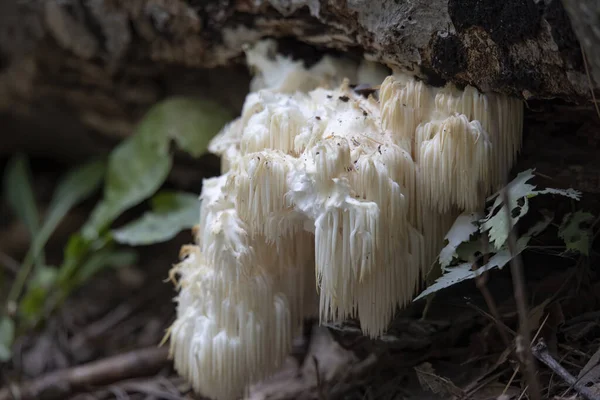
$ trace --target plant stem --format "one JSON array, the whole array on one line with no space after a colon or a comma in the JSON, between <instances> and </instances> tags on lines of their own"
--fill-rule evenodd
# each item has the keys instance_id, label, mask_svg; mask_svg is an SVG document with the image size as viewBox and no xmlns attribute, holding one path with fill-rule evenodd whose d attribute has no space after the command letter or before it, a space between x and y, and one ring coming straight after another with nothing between
<instances>
[{"instance_id":1,"label":"plant stem","mask_svg":"<svg viewBox=\"0 0 600 400\"><path fill-rule=\"evenodd\" d=\"M514 295L517 307L519 319L519 334L516 340L517 346L517 354L521 353L521 361L529 389L529 394L532 400L539 400L541 399L539 382L535 370L535 362L530 346L531 340L530 335L525 285L521 260L517 252L516 236L513 230L508 189L508 185L503 189L502 193L509 234L508 237L508 246L512 259L510 264L514 290Z\"/></svg>"},{"instance_id":2,"label":"plant stem","mask_svg":"<svg viewBox=\"0 0 600 400\"><path fill-rule=\"evenodd\" d=\"M9 315L13 316L17 309L17 302L25 285L26 281L34 266L33 254L29 252L26 257L17 274L9 292L6 302L6 307L5 312Z\"/></svg>"}]
</instances>

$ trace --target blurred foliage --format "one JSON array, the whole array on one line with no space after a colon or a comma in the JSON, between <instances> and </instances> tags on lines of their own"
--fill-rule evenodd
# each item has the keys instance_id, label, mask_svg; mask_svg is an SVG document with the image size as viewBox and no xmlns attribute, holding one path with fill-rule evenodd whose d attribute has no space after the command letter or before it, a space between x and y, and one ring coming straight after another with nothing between
<instances>
[{"instance_id":1,"label":"blurred foliage","mask_svg":"<svg viewBox=\"0 0 600 400\"><path fill-rule=\"evenodd\" d=\"M65 174L58 183L47 211L41 217L35 198L32 178L27 157L21 154L14 156L9 162L4 175L4 195L17 218L23 221L31 235L31 244L12 284L0 317L0 363L9 360L14 339L20 333L37 326L56 310L73 291L88 281L99 272L107 268L117 268L134 264L137 259L137 252L129 246L149 245L170 240L182 230L191 228L199 220L199 200L196 194L166 191L156 194L167 178L173 164L172 143L196 158L206 153L209 141L234 116L215 102L195 98L177 97L160 102L150 109L136 128L132 136L125 140L110 153L107 160L94 160L79 166ZM98 192L103 184L102 197L81 229L71 235L64 249L62 262L58 266L46 265L44 250L50 237L67 214L80 203ZM111 231L111 225L126 211L150 198L151 209L138 220Z\"/></svg>"}]
</instances>

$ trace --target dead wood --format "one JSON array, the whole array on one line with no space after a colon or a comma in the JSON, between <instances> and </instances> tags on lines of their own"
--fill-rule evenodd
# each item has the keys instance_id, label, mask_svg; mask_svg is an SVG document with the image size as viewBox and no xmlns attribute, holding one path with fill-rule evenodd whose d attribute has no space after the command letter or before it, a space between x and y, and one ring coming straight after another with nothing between
<instances>
[{"instance_id":1,"label":"dead wood","mask_svg":"<svg viewBox=\"0 0 600 400\"><path fill-rule=\"evenodd\" d=\"M588 400L600 400L600 393L596 393L582 383L578 381L578 379L570 374L565 368L560 365L549 352L544 340L542 339L532 347L532 351L533 355L547 366L567 383L572 386L575 391Z\"/></svg>"},{"instance_id":2,"label":"dead wood","mask_svg":"<svg viewBox=\"0 0 600 400\"><path fill-rule=\"evenodd\" d=\"M68 369L53 372L28 382L0 389L0 400L10 400L15 399L26 400L30 399L45 400L63 399L74 393L100 385L104 385L127 379L154 374L169 363L168 357L168 349L152 347L146 349L136 350Z\"/></svg>"},{"instance_id":3,"label":"dead wood","mask_svg":"<svg viewBox=\"0 0 600 400\"><path fill-rule=\"evenodd\" d=\"M553 98L586 103L591 96L579 44L560 1L506 0L420 0L411 2L390 0L359 2L328 0L289 1L285 0L219 0L207 1L117 0L77 1L40 0L28 2L3 1L0 5L0 121L5 131L0 142L0 154L21 149L71 160L106 151L121 138L130 134L132 126L148 108L158 100L172 94L191 93L210 96L233 108L239 108L247 89L248 75L240 66L243 45L269 36L284 40L283 49L310 61L324 51L337 51L350 55L361 56L412 72L432 84L450 81L527 98Z\"/></svg>"}]
</instances>

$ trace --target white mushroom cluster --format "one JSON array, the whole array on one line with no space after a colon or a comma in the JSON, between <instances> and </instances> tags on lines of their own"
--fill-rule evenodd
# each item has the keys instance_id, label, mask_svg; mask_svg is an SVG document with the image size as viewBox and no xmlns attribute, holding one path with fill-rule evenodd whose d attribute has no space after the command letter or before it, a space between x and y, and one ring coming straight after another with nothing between
<instances>
[{"instance_id":1,"label":"white mushroom cluster","mask_svg":"<svg viewBox=\"0 0 600 400\"><path fill-rule=\"evenodd\" d=\"M196 235L196 244L183 249L184 260L173 269L179 275L177 319L171 328L171 349L177 371L191 382L195 390L217 400L233 399L243 394L244 388L272 373L282 363L305 317L318 315L321 321L336 321L357 317L365 334L375 338L385 330L396 309L411 301L442 246L445 235L458 213L480 207L485 196L498 186L512 165L521 144L523 106L519 100L499 95L482 94L470 86L461 91L452 85L435 89L408 75L396 73L387 77L368 64L359 67L326 57L310 69L283 56L269 57L270 43L248 52L248 62L259 71L239 118L229 124L213 141L209 150L221 156L223 175L203 181L201 219ZM380 84L379 96L360 94L348 82Z\"/></svg>"}]
</instances>

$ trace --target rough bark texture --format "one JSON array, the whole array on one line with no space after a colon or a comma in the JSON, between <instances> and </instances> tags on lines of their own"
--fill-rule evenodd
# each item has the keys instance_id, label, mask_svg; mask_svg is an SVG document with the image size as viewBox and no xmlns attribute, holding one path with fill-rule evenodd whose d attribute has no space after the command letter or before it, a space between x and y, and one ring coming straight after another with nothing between
<instances>
[{"instance_id":1,"label":"rough bark texture","mask_svg":"<svg viewBox=\"0 0 600 400\"><path fill-rule=\"evenodd\" d=\"M587 56L591 73L595 80L596 84L600 83L600 54L597 49L600 44L600 2L593 0L563 0L563 4L569 16L575 31Z\"/></svg>"},{"instance_id":2,"label":"rough bark texture","mask_svg":"<svg viewBox=\"0 0 600 400\"><path fill-rule=\"evenodd\" d=\"M106 151L120 139L130 133L133 125L154 102L171 94L192 93L210 96L238 110L246 93L249 77L243 65L242 45L267 37L275 37L286 41L284 48L309 61L324 52L338 51L379 61L393 67L409 70L432 84L440 84L449 80L461 84L472 84L481 89L509 93L527 99L534 109L537 99L554 99L582 105L584 110L541 102L545 113L529 112L528 117L536 127L527 140L524 154L539 154L539 143L552 135L568 145L544 153L552 156L530 159L524 161L543 169L547 158L547 173L565 174L566 183L583 180L596 191L600 166L589 150L590 143L595 144L596 117L590 111L590 88L579 43L560 0L243 0L36 0L21 2L0 0L0 122L5 133L0 141L0 155L23 149L30 152L75 160ZM592 38L598 14L588 13L580 6L573 15L585 21L579 31ZM554 156L568 153L581 155L571 164L557 163ZM572 114L586 118L566 125L558 120L565 118L573 122ZM597 54L588 50L593 66L597 63ZM595 0L578 2L592 7ZM565 134L582 140L566 140Z\"/></svg>"}]
</instances>

